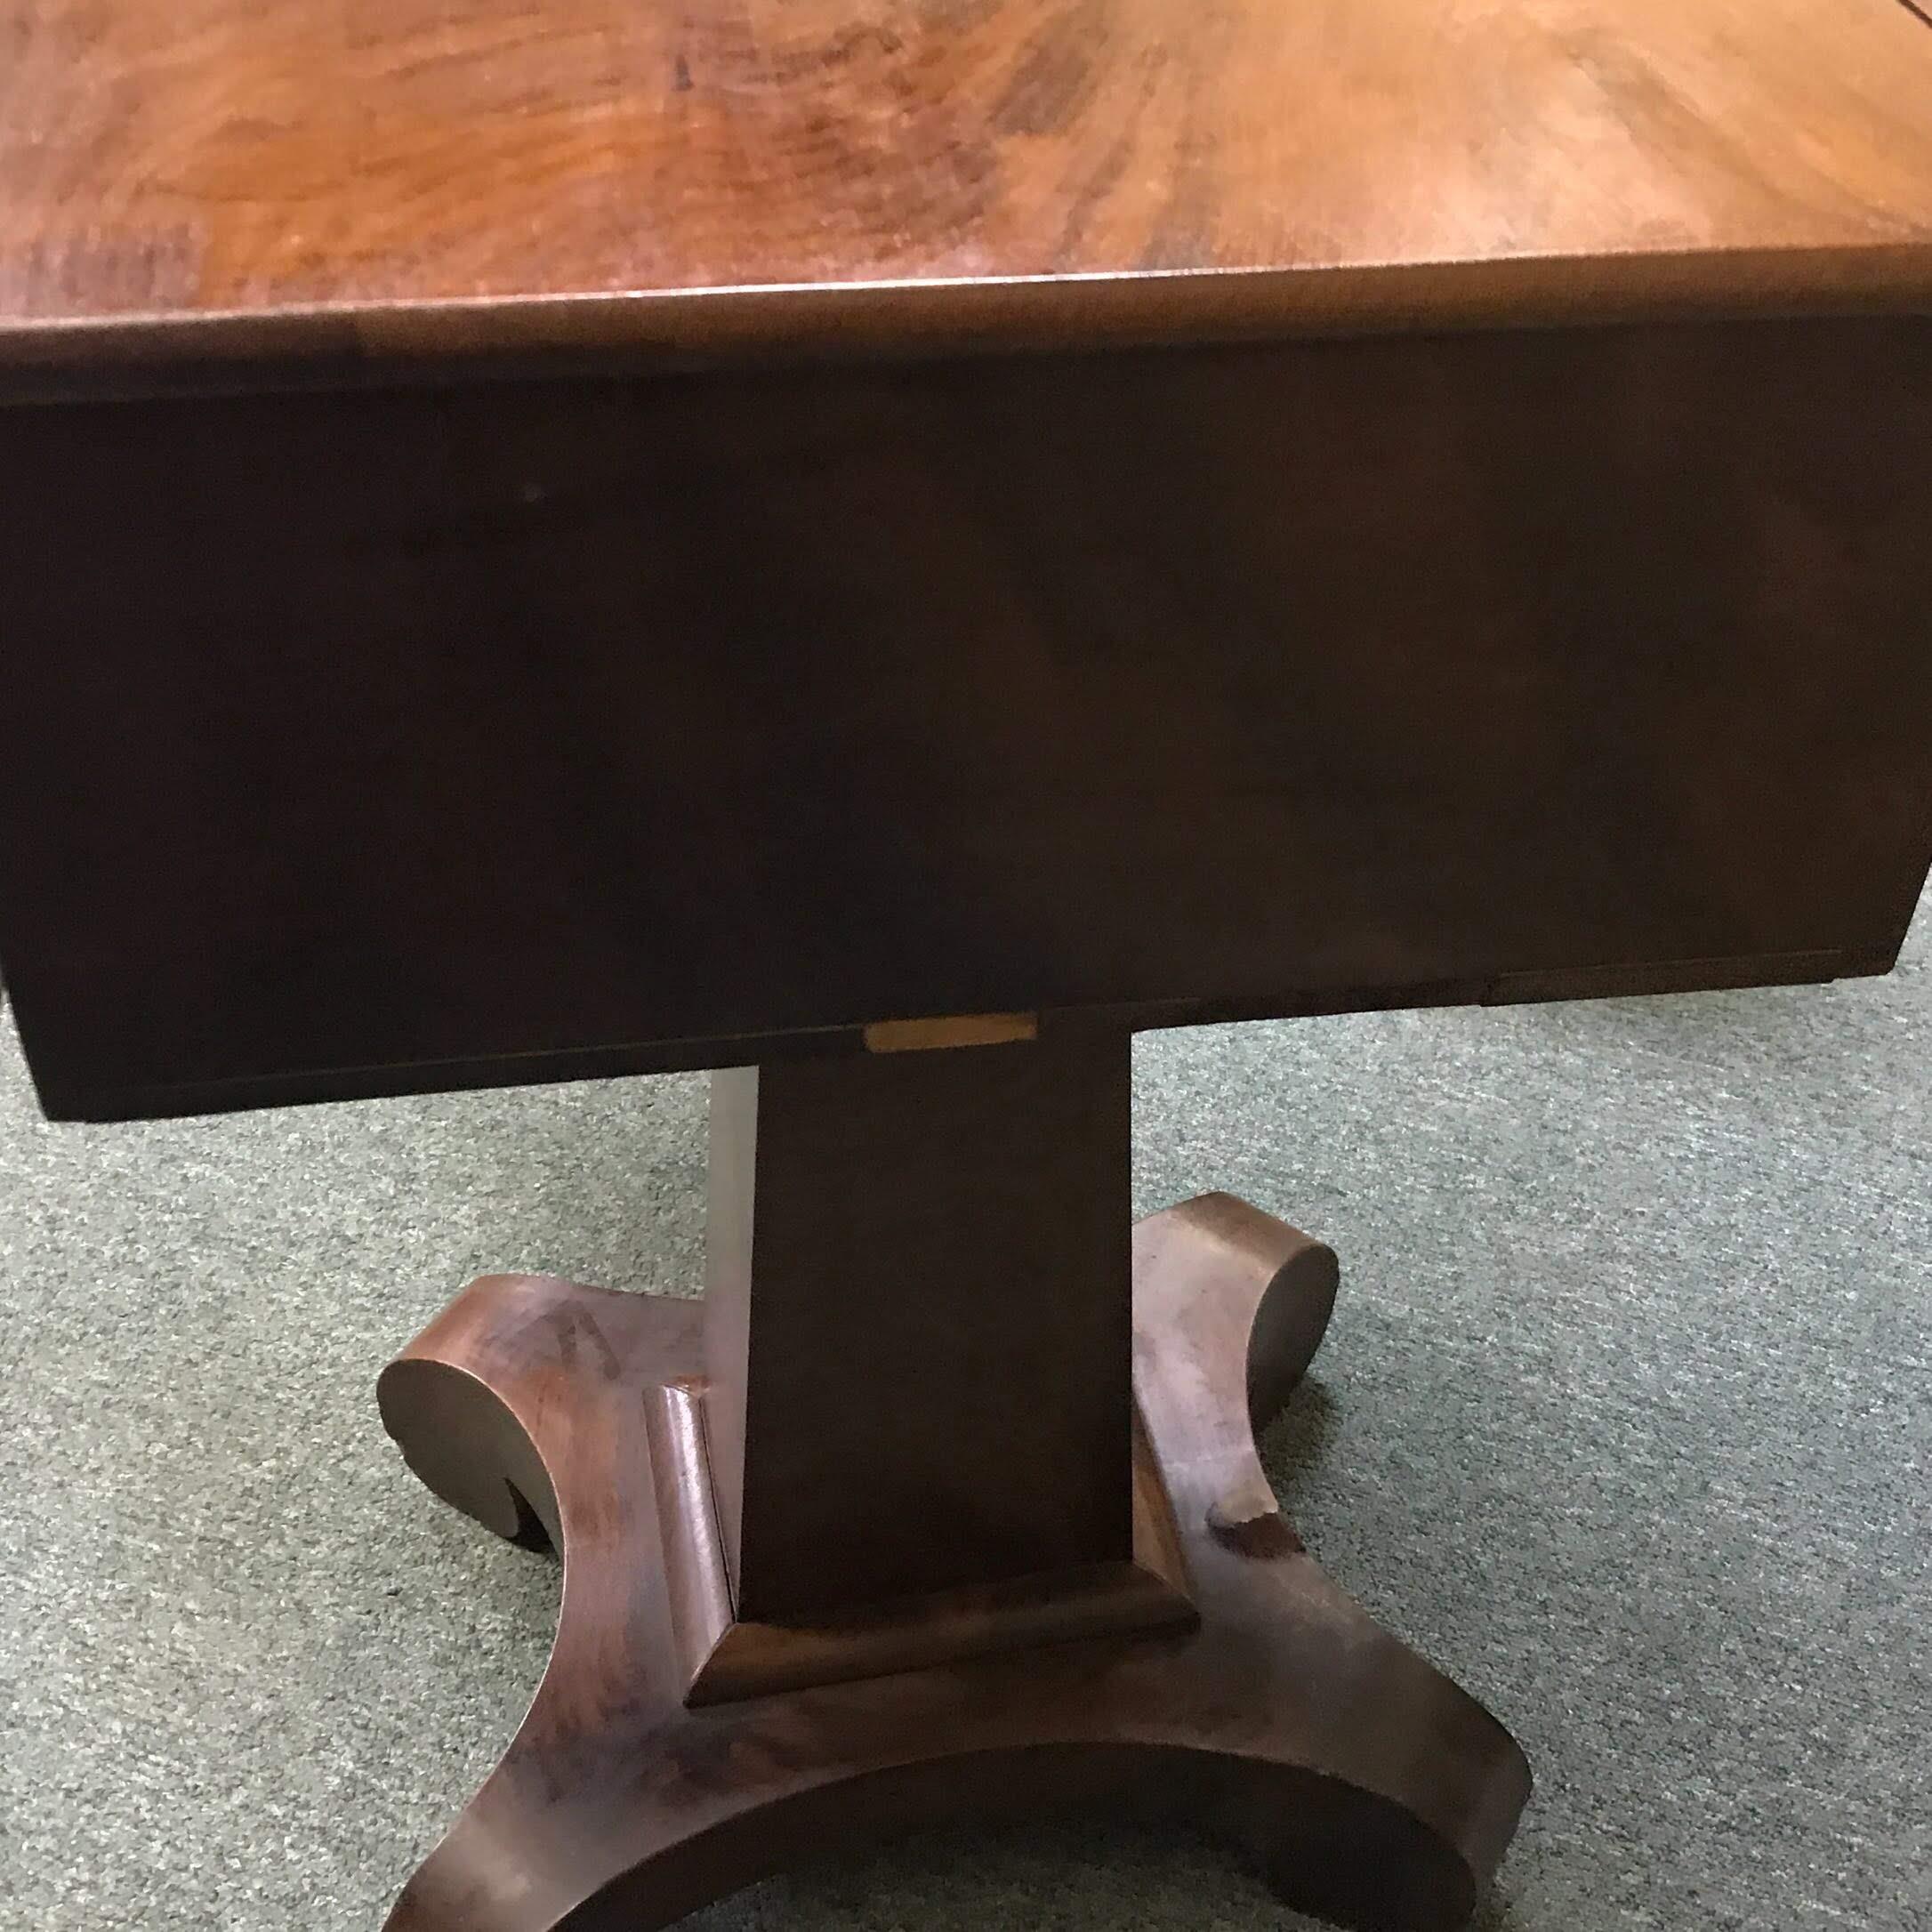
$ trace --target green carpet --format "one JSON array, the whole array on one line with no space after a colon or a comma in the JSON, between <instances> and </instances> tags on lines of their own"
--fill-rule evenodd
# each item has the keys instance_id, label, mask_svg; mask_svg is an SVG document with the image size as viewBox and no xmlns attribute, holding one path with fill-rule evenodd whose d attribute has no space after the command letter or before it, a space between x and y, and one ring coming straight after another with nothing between
<instances>
[{"instance_id":1,"label":"green carpet","mask_svg":"<svg viewBox=\"0 0 1932 1932\"><path fill-rule=\"evenodd\" d=\"M1139 1209L1225 1186L1333 1241L1344 1258L1343 1300L1315 1376L1265 1445L1271 1470L1315 1552L1394 1630L1464 1681L1525 1743L1540 1783L1486 1922L1487 1932L1923 1931L1932 1910L1932 917L1926 909L1897 975L1836 987L1220 1028L1146 1037L1136 1050ZM42 1123L9 1032L0 1051L0 1924L9 1932L183 1928L371 1932L408 1871L492 1764L543 1665L558 1571L440 1507L405 1471L376 1423L370 1389L380 1364L474 1272L511 1267L662 1292L696 1288L701 1243L703 1078L632 1081L116 1128ZM1216 1846L1097 1822L1044 1822L1032 1830L938 1833L761 1886L688 1921L696 1932L956 1932L995 1927L1165 1932L1297 1926Z\"/></svg>"}]
</instances>

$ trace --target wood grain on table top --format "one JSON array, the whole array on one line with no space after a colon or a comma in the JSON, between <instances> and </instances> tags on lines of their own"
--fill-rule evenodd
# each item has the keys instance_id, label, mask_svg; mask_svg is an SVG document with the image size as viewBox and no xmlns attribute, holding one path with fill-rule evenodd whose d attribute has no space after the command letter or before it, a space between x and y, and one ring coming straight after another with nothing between
<instances>
[{"instance_id":1,"label":"wood grain on table top","mask_svg":"<svg viewBox=\"0 0 1932 1932\"><path fill-rule=\"evenodd\" d=\"M428 354L575 342L697 350L829 338L1076 339L1737 309L1932 305L1932 24L1901 0L0 0L0 364L70 365L182 355Z\"/></svg>"}]
</instances>

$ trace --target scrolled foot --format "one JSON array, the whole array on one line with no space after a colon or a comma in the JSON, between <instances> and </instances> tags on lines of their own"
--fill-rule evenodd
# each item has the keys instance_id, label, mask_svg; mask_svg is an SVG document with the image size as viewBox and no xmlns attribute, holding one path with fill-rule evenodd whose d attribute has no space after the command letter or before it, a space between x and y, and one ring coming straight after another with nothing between
<instances>
[{"instance_id":1,"label":"scrolled foot","mask_svg":"<svg viewBox=\"0 0 1932 1932\"><path fill-rule=\"evenodd\" d=\"M1316 1350L1332 1310L1339 1275L1332 1251L1260 1211L1226 1195L1208 1195L1147 1219L1135 1229L1136 1393L1155 1459L1163 1471L1203 1620L1202 1639L1192 1654L1195 1749L1225 1755L1232 1814L1283 1896L1300 1908L1365 1932L1450 1932L1465 1922L1500 1860L1529 1792L1529 1768L1514 1740L1475 1700L1384 1630L1322 1572L1280 1508L1256 1453L1255 1431L1278 1411ZM1240 1722L1206 1716L1244 1704Z\"/></svg>"},{"instance_id":2,"label":"scrolled foot","mask_svg":"<svg viewBox=\"0 0 1932 1932\"><path fill-rule=\"evenodd\" d=\"M1196 1810L1246 1839L1284 1899L1362 1932L1454 1932L1486 1885L1527 1795L1528 1771L1514 1742L1477 1703L1380 1628L1319 1570L1276 1504L1254 1451L1254 1427L1277 1409L1318 1346L1335 1296L1336 1264L1328 1249L1240 1202L1216 1195L1155 1215L1135 1230L1135 1384L1155 1504L1164 1507L1197 1629L1065 1641L691 1707L667 1596L661 1509L676 1508L676 1486L654 1484L648 1415L661 1388L702 1381L697 1305L582 1289L543 1277L487 1277L462 1296L383 1377L384 1421L431 1488L503 1534L525 1527L519 1498L559 1543L566 1577L557 1645L536 1699L502 1764L398 1901L389 1932L646 1932L801 1857L930 1821L1034 1810L1056 1800L1149 1799Z\"/></svg>"}]
</instances>

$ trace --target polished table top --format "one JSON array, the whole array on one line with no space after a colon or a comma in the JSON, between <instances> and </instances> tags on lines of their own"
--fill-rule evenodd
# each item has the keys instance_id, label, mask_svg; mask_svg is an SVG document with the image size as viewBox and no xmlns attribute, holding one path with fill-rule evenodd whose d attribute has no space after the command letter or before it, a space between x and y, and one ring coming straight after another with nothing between
<instances>
[{"instance_id":1,"label":"polished table top","mask_svg":"<svg viewBox=\"0 0 1932 1932\"><path fill-rule=\"evenodd\" d=\"M124 357L407 354L616 341L695 350L828 336L1052 339L1724 306L1919 304L1932 290L1932 26L1911 0L754 0L659 6L608 0L0 0L0 366L99 369Z\"/></svg>"}]
</instances>

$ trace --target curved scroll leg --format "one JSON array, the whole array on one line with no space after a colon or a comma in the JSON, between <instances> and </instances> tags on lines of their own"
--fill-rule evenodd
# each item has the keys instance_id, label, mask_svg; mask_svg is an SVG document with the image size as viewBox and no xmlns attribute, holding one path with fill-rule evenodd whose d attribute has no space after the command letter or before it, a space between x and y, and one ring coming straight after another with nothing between
<instances>
[{"instance_id":1,"label":"curved scroll leg","mask_svg":"<svg viewBox=\"0 0 1932 1932\"><path fill-rule=\"evenodd\" d=\"M1257 1456L1253 1433L1281 1407L1319 1343L1336 1292L1332 1252L1234 1197L1212 1194L1150 1218L1135 1229L1136 1392L1186 1550L1203 1628L1186 1662L1196 1747L1224 1755L1228 1815L1260 1851L1274 1886L1289 1903L1348 1926L1421 1932L1462 1926L1499 1862L1529 1793L1529 1768L1515 1742L1481 1705L1386 1632L1321 1572L1279 1509ZM1241 1722L1229 1721L1226 1699L1247 1703Z\"/></svg>"},{"instance_id":2,"label":"curved scroll leg","mask_svg":"<svg viewBox=\"0 0 1932 1932\"><path fill-rule=\"evenodd\" d=\"M654 1726L679 1712L680 1690L659 1596L658 1513L645 1434L644 1394L664 1382L696 1374L700 1364L700 1303L618 1293L543 1276L486 1276L470 1285L382 1375L377 1392L385 1425L413 1469L442 1498L506 1537L540 1527L566 1558L558 1638L534 1702L502 1763L397 1903L389 1926L531 1932L556 1926L606 1877L576 1834L613 1782L628 1779Z\"/></svg>"},{"instance_id":3,"label":"curved scroll leg","mask_svg":"<svg viewBox=\"0 0 1932 1932\"><path fill-rule=\"evenodd\" d=\"M1183 1808L1222 1819L1253 1843L1285 1898L1365 1932L1448 1932L1462 1924L1501 1853L1528 1791L1522 1754L1486 1711L1378 1627L1319 1572L1275 1505L1255 1453L1251 1420L1278 1406L1318 1344L1335 1292L1334 1258L1318 1244L1228 1196L1206 1196L1142 1222L1135 1235L1136 1396L1200 1628L1058 1644L688 1709L662 1560L659 1509L690 1509L688 1497L654 1484L645 1415L660 1386L699 1377L699 1306L581 1288L544 1277L489 1277L471 1286L383 1375L384 1421L431 1487L502 1534L543 1525L562 1549L566 1572L557 1645L535 1702L501 1766L397 1902L390 1932L640 1932L833 1845L962 1814L1012 1815L1074 1798Z\"/></svg>"}]
</instances>

